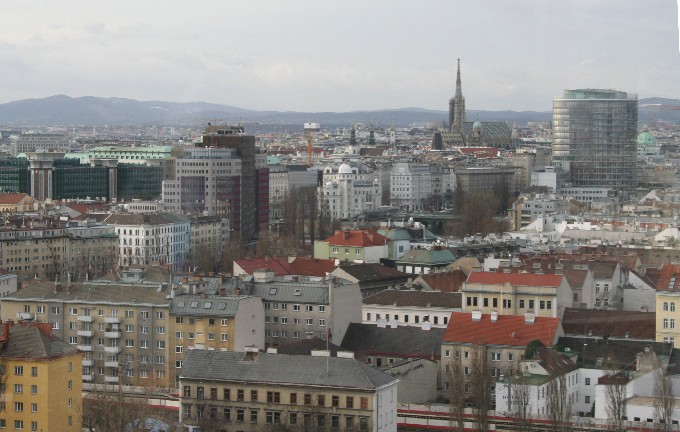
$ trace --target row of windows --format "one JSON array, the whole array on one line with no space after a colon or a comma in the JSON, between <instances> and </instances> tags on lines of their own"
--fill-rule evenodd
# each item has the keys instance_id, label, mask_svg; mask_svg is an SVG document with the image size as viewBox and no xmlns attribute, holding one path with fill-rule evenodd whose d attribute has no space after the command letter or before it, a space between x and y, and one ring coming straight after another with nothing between
<instances>
[{"instance_id":1,"label":"row of windows","mask_svg":"<svg viewBox=\"0 0 680 432\"><path fill-rule=\"evenodd\" d=\"M56 315L61 315L61 308L57 306L50 307L50 313ZM118 309L111 309L108 316L115 318L119 318L119 313ZM81 310L83 316L91 316L93 309L85 308ZM149 319L150 315L149 311L140 311L140 317L143 319ZM125 318L134 318L134 310L125 310ZM155 315L157 319L164 319L165 313L164 311L157 311ZM78 316L78 308L69 308L70 315ZM36 306L37 313L45 313L45 306ZM31 305L24 305L24 313L31 313ZM98 316L102 317L106 316L104 309L98 309Z\"/></svg>"},{"instance_id":2,"label":"row of windows","mask_svg":"<svg viewBox=\"0 0 680 432\"><path fill-rule=\"evenodd\" d=\"M288 425L293 426L299 425L300 420L305 428L310 428L315 420L316 427L322 430L328 426L326 414L318 413L314 414L310 413L289 412L288 415ZM207 407L200 405L195 407L195 415L192 416L192 404L183 404L183 417L188 419L193 418L197 420L202 420L208 418L215 420L219 419L218 407L212 406ZM224 407L222 410L222 421L228 423L232 422L232 410L236 412L233 420L237 423L244 423L246 420L246 408L238 408ZM282 420L282 411L267 410L265 413L265 422L268 424L281 424ZM355 420L354 416L345 416L345 430L355 430ZM330 424L331 428L336 430L340 428L340 415L332 414ZM258 423L259 410L252 408L249 412L249 421L252 423ZM359 431L368 431L368 417L362 417L359 417Z\"/></svg>"},{"instance_id":3,"label":"row of windows","mask_svg":"<svg viewBox=\"0 0 680 432\"><path fill-rule=\"evenodd\" d=\"M316 406L323 407L328 406L337 408L341 407L341 397L337 395L333 395L329 398L324 394L303 393L299 399L298 393L292 392L288 394L288 402L284 401L281 392L271 391L266 391L266 398L260 399L261 392L257 390L249 390L249 402L283 403L287 403L291 405L296 405L300 403L307 406ZM190 398L195 394L195 399L204 399L229 401L233 400L238 401L246 401L246 390L240 389L223 388L221 393L217 387L207 388L203 386L197 386L194 393L192 386L186 384L183 388L183 398ZM368 409L368 397L362 397L346 396L344 399L344 404L343 408L353 409L355 408ZM235 395L235 399L231 398ZM330 405L326 404L330 401Z\"/></svg>"},{"instance_id":4,"label":"row of windows","mask_svg":"<svg viewBox=\"0 0 680 432\"><path fill-rule=\"evenodd\" d=\"M288 303L268 302L264 302L264 310L288 310ZM307 312L314 312L314 305L310 304L307 304L303 306ZM299 304L293 304L292 307L293 311L301 311L303 305ZM317 305L318 311L322 313L326 311L326 305ZM271 295L275 295L275 291L272 292L274 293L270 292ZM272 290L276 290L273 287Z\"/></svg>"},{"instance_id":5,"label":"row of windows","mask_svg":"<svg viewBox=\"0 0 680 432\"><path fill-rule=\"evenodd\" d=\"M410 323L410 316L407 314L403 314L403 323ZM432 323L435 325L439 325L439 317L436 315L432 317ZM421 315L414 315L414 323L420 323L421 319ZM422 317L422 322L430 322L430 315L426 315ZM375 321L378 321L382 319L382 315L379 313L375 313ZM366 321L372 321L372 315L369 311L366 315ZM448 323L448 317L446 316L442 318L442 324L447 325ZM401 315L397 314L392 315L394 320L399 321ZM392 314L386 314L384 319L389 322Z\"/></svg>"},{"instance_id":6,"label":"row of windows","mask_svg":"<svg viewBox=\"0 0 680 432\"><path fill-rule=\"evenodd\" d=\"M265 323L283 324L284 325L288 324L288 317L278 317L274 316L274 317L265 316ZM314 325L314 318L305 318L305 325L309 326ZM292 320L292 324L296 325L300 325L302 321L301 318L294 317ZM318 326L326 326L326 319L318 319Z\"/></svg>"},{"instance_id":7,"label":"row of windows","mask_svg":"<svg viewBox=\"0 0 680 432\"><path fill-rule=\"evenodd\" d=\"M539 308L542 310L552 310L552 301L548 300L539 300ZM478 297L467 297L466 302L467 306L478 307ZM505 309L512 308L512 299L503 299L503 308ZM498 298L493 297L495 298L491 298L491 307L496 308L498 307ZM524 299L520 299L518 302L520 309L525 309L527 303ZM535 300L528 300L528 305L528 309L535 309ZM483 307L489 307L489 298L484 296L483 301Z\"/></svg>"}]
</instances>

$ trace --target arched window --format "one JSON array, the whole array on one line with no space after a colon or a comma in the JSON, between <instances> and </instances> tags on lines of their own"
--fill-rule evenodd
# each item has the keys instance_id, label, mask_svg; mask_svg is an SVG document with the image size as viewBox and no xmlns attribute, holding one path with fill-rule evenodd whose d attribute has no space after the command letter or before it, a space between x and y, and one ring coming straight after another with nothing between
<instances>
[{"instance_id":1,"label":"arched window","mask_svg":"<svg viewBox=\"0 0 680 432\"><path fill-rule=\"evenodd\" d=\"M663 305L663 311L668 311L668 306L669 308L668 302L664 302Z\"/></svg>"},{"instance_id":2,"label":"arched window","mask_svg":"<svg viewBox=\"0 0 680 432\"><path fill-rule=\"evenodd\" d=\"M671 302L670 305L670 311L674 312L675 310L675 302Z\"/></svg>"}]
</instances>

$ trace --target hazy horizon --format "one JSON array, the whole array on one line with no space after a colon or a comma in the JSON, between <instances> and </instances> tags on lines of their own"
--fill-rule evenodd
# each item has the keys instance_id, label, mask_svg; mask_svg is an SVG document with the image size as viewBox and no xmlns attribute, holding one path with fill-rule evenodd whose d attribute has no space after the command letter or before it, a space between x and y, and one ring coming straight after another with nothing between
<instances>
[{"instance_id":1,"label":"hazy horizon","mask_svg":"<svg viewBox=\"0 0 680 432\"><path fill-rule=\"evenodd\" d=\"M551 111L552 99L566 88L613 88L646 97L680 98L680 58L677 2L672 0L641 2L637 0L573 0L561 2L483 0L475 2L434 0L425 2L384 1L319 4L311 1L203 2L197 5L177 1L140 3L127 0L109 4L41 1L4 4L5 19L0 30L0 74L0 103L55 95L111 97L176 102L206 102L262 111L344 112L414 107L444 112L454 91L456 59L461 58L463 89L468 110Z\"/></svg>"}]
</instances>

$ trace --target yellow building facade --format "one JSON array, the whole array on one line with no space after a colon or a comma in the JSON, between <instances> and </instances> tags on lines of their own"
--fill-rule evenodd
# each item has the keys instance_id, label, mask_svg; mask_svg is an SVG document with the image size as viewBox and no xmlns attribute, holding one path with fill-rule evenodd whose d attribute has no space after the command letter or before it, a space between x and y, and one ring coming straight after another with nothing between
<instances>
[{"instance_id":1,"label":"yellow building facade","mask_svg":"<svg viewBox=\"0 0 680 432\"><path fill-rule=\"evenodd\" d=\"M80 432L82 428L81 422L82 400L82 381L81 377L82 355L73 347L51 336L49 326L22 324L9 325L3 324L2 348L0 355L0 369L3 373L0 388L0 430L51 431Z\"/></svg>"}]
</instances>

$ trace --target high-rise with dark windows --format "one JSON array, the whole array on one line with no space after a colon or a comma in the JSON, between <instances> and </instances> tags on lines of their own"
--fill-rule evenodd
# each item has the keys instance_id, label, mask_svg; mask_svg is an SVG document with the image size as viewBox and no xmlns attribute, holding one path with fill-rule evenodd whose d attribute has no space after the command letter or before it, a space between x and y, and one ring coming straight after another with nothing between
<instances>
[{"instance_id":1,"label":"high-rise with dark windows","mask_svg":"<svg viewBox=\"0 0 680 432\"><path fill-rule=\"evenodd\" d=\"M638 103L636 95L614 90L586 89L564 90L562 97L555 97L553 104L553 136L552 153L553 165L561 168L567 173L566 180L571 187L586 187L609 188L615 191L629 192L636 188L636 144L638 113Z\"/></svg>"}]
</instances>

